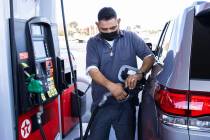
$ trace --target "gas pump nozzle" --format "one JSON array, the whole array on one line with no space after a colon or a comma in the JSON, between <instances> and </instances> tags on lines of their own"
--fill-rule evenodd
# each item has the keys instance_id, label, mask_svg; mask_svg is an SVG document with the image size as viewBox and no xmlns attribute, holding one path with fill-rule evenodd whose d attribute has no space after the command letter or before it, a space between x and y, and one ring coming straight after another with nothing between
<instances>
[{"instance_id":1,"label":"gas pump nozzle","mask_svg":"<svg viewBox=\"0 0 210 140\"><path fill-rule=\"evenodd\" d=\"M105 93L101 100L94 110L93 111L87 127L84 135L82 139L82 140L86 140L88 136L88 134L90 130L90 128L93 122L94 118L98 111L106 102L109 96L110 98L111 94L112 93L108 92L106 93ZM136 73L137 69L133 67L127 65L123 65L125 66L122 66L118 74L118 77L120 81L124 83L125 80L128 76ZM135 88L131 90L127 88L125 88L125 90L128 94L127 98L124 100L118 102L123 102L131 98L132 97L137 96L139 92L143 89L144 83L145 85L146 80L144 77L142 80L137 82L136 88ZM76 140L78 140L77 138Z\"/></svg>"},{"instance_id":2,"label":"gas pump nozzle","mask_svg":"<svg viewBox=\"0 0 210 140\"><path fill-rule=\"evenodd\" d=\"M145 77L142 77L144 78L139 81L137 81L136 87L134 89L124 88L124 89L128 94L127 98L119 102L122 102L128 100L130 98L134 97L134 102L135 105L138 105L138 98L135 98L136 97L138 97L138 93L143 90L144 84L145 86L146 81ZM129 75L133 75L136 74L138 69L130 66L128 65L123 65L120 69L118 74L118 78L121 82L125 83L124 82Z\"/></svg>"},{"instance_id":3,"label":"gas pump nozzle","mask_svg":"<svg viewBox=\"0 0 210 140\"><path fill-rule=\"evenodd\" d=\"M46 136L42 126L42 121L41 116L43 113L43 105L40 105L39 108L39 110L36 115L37 117L37 122L39 126L41 135L43 140L46 140Z\"/></svg>"},{"instance_id":4,"label":"gas pump nozzle","mask_svg":"<svg viewBox=\"0 0 210 140\"><path fill-rule=\"evenodd\" d=\"M24 72L27 77L28 84L27 88L29 93L38 94L43 94L44 91L43 88L42 82L40 80L36 80L34 77L36 76L33 74L30 75L26 70L26 68L30 67L27 64L23 63L21 63L22 69L23 67ZM39 126L41 135L43 140L46 140L46 136L42 127L42 119L41 117L43 113L43 105L39 105L37 115L36 113L37 121L37 122Z\"/></svg>"},{"instance_id":5,"label":"gas pump nozzle","mask_svg":"<svg viewBox=\"0 0 210 140\"><path fill-rule=\"evenodd\" d=\"M39 113L38 111L36 115L37 117L37 122L40 126L42 123L41 116L43 113L43 106L41 106L43 105L39 106Z\"/></svg>"},{"instance_id":6,"label":"gas pump nozzle","mask_svg":"<svg viewBox=\"0 0 210 140\"><path fill-rule=\"evenodd\" d=\"M23 69L24 73L27 77L26 81L28 81L28 85L27 88L30 93L43 93L43 91L42 82L40 80L36 80L34 77L36 76L33 74L29 74L26 70L26 68L30 67L25 63L21 63L21 65Z\"/></svg>"},{"instance_id":7,"label":"gas pump nozzle","mask_svg":"<svg viewBox=\"0 0 210 140\"><path fill-rule=\"evenodd\" d=\"M43 93L43 89L42 82L40 80L36 80L34 79L34 75L32 75L27 79L29 79L28 90L30 93L36 93L40 94Z\"/></svg>"}]
</instances>

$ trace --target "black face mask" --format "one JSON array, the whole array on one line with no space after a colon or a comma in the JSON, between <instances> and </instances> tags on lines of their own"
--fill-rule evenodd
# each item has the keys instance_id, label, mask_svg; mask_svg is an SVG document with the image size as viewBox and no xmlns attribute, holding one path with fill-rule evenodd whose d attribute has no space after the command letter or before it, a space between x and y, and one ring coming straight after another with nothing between
<instances>
[{"instance_id":1,"label":"black face mask","mask_svg":"<svg viewBox=\"0 0 210 140\"><path fill-rule=\"evenodd\" d=\"M104 38L106 40L111 41L118 37L118 30L116 30L116 31L108 33L106 33L100 32L102 38Z\"/></svg>"}]
</instances>

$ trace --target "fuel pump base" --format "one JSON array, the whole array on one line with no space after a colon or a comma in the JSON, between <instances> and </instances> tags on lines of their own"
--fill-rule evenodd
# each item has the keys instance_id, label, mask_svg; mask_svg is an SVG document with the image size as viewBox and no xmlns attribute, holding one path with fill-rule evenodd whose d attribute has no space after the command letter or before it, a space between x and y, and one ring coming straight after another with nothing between
<instances>
[{"instance_id":1,"label":"fuel pump base","mask_svg":"<svg viewBox=\"0 0 210 140\"><path fill-rule=\"evenodd\" d=\"M39 110L37 106L35 109L34 107L31 111L19 116L18 121L18 140L42 140L42 137L40 131L39 126L37 122L37 113ZM54 100L48 104L44 105L44 108L42 116L42 127L44 131L47 140L53 140L61 134L57 133L59 132L59 124L58 105L58 100L56 99Z\"/></svg>"}]
</instances>

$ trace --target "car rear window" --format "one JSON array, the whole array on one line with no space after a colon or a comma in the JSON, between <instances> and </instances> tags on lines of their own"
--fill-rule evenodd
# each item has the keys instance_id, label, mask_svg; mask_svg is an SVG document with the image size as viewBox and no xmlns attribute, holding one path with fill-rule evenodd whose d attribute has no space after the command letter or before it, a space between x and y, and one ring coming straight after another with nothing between
<instances>
[{"instance_id":1,"label":"car rear window","mask_svg":"<svg viewBox=\"0 0 210 140\"><path fill-rule=\"evenodd\" d=\"M191 61L191 78L194 79L210 79L210 12L207 12L195 17L194 22L193 32L192 41Z\"/></svg>"}]
</instances>

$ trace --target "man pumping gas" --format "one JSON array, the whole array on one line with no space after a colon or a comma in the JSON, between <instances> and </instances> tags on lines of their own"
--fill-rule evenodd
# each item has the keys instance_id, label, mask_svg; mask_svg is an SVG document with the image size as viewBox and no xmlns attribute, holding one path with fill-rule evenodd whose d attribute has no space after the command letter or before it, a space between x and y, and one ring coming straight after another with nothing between
<instances>
[{"instance_id":1,"label":"man pumping gas","mask_svg":"<svg viewBox=\"0 0 210 140\"><path fill-rule=\"evenodd\" d=\"M131 100L127 100L121 103L120 101L127 98L128 94L124 89L127 88L132 90L136 87L137 81L140 81L150 69L155 62L155 58L151 51L142 39L137 35L135 33L122 30L120 30L120 20L117 15L114 9L110 7L104 7L99 11L98 16L98 21L96 22L99 32L98 34L88 40L87 46L86 63L86 68L88 73L92 79L92 96L93 100L92 109L94 109L100 101L102 99L103 95L109 92L111 95L106 102L100 109L96 115L90 129L90 134L87 140L108 140L111 127L113 127L117 138L117 140L134 140L135 136L135 131L136 119L135 115L136 109L134 104ZM142 66L138 69L136 73L127 77L123 83L119 80L118 76L121 66L128 65L132 67L137 68L137 61L136 56L143 60Z\"/></svg>"}]
</instances>

